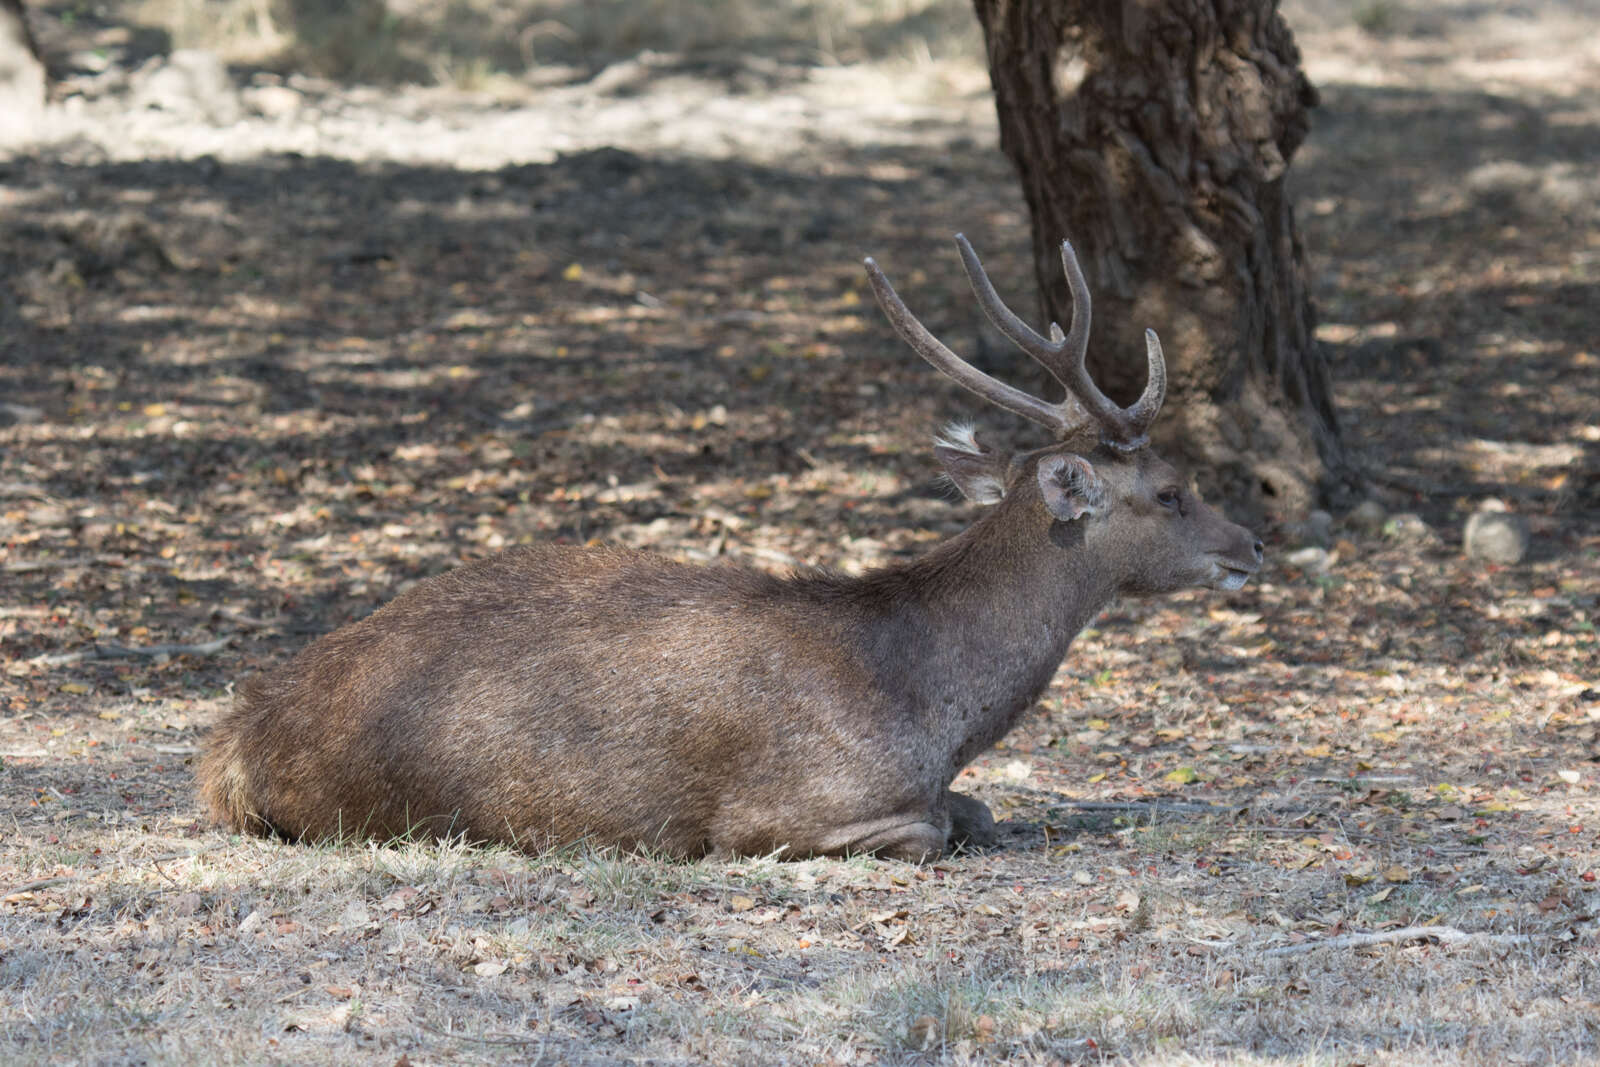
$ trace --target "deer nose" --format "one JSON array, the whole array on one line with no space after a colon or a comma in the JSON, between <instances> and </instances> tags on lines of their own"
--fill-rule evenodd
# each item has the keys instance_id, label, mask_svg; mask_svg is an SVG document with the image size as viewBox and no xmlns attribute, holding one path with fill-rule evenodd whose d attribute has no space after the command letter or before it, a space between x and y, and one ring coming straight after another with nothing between
<instances>
[{"instance_id":1,"label":"deer nose","mask_svg":"<svg viewBox=\"0 0 1600 1067\"><path fill-rule=\"evenodd\" d=\"M1264 547L1262 542L1258 539L1253 542L1253 549L1255 560L1258 565L1263 561L1264 555Z\"/></svg>"}]
</instances>

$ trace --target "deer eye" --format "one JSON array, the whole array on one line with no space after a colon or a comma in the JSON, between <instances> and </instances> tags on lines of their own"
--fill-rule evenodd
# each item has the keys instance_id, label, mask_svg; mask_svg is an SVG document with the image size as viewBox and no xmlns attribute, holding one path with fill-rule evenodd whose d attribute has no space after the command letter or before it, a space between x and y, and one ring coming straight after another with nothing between
<instances>
[{"instance_id":1,"label":"deer eye","mask_svg":"<svg viewBox=\"0 0 1600 1067\"><path fill-rule=\"evenodd\" d=\"M1171 509L1179 509L1181 504L1181 491L1173 486L1159 491L1156 496L1156 501L1164 507Z\"/></svg>"}]
</instances>

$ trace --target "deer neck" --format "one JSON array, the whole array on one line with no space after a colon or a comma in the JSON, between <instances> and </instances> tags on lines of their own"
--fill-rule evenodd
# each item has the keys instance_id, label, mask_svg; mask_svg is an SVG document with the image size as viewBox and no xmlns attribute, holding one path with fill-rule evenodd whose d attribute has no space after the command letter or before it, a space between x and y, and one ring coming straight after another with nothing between
<instances>
[{"instance_id":1,"label":"deer neck","mask_svg":"<svg viewBox=\"0 0 1600 1067\"><path fill-rule=\"evenodd\" d=\"M862 584L879 611L874 648L881 678L899 690L924 719L923 726L952 759L951 774L1004 735L1049 683L1073 639L1115 595L1114 581L1083 544L1081 525L1053 526L1036 501L1006 499L966 531L914 562L866 578Z\"/></svg>"}]
</instances>

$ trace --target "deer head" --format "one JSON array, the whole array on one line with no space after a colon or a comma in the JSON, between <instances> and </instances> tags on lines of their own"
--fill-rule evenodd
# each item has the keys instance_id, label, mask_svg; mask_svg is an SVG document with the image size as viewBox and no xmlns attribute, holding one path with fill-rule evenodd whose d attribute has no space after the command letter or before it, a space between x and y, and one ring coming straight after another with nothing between
<instances>
[{"instance_id":1,"label":"deer head","mask_svg":"<svg viewBox=\"0 0 1600 1067\"><path fill-rule=\"evenodd\" d=\"M1037 362L1066 390L1055 404L1005 384L967 363L938 340L910 311L870 256L864 263L877 299L899 335L930 364L979 396L1050 430L1058 443L1014 456L992 452L965 427L947 431L934 450L952 480L968 499L989 505L1020 496L1054 527L1049 535L1059 543L1081 544L1108 569L1115 592L1134 595L1158 594L1196 585L1238 590L1261 565L1261 542L1199 500L1172 466L1148 450L1149 432L1166 396L1166 364L1156 331L1146 329L1147 386L1136 402L1124 409L1097 388L1085 365L1091 318L1091 296L1072 246L1063 240L1061 256L1074 308L1069 332L1051 322L1048 339L1033 330L1002 302L969 242L959 233L955 239L967 274L981 308L998 330Z\"/></svg>"}]
</instances>

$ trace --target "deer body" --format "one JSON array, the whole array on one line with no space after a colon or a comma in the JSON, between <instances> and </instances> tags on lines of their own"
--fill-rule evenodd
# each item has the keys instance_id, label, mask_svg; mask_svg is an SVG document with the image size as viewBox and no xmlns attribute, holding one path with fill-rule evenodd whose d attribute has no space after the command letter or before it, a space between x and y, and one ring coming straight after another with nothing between
<instances>
[{"instance_id":1,"label":"deer body","mask_svg":"<svg viewBox=\"0 0 1600 1067\"><path fill-rule=\"evenodd\" d=\"M1061 444L1016 457L997 457L963 434L935 449L967 495L998 502L970 528L918 560L853 578L817 572L781 578L731 566L697 567L637 551L547 546L519 548L424 581L372 615L322 638L283 667L245 682L234 709L215 731L200 767L202 790L215 813L233 826L307 838L459 834L533 849L580 840L684 855L873 852L919 861L961 841L986 842L993 822L983 805L948 788L963 766L1006 734L1052 679L1074 637L1116 594L1161 592L1200 583L1236 589L1259 562L1259 543L1193 498L1161 500L1178 489L1170 467L1091 422L1057 427Z\"/></svg>"}]
</instances>

